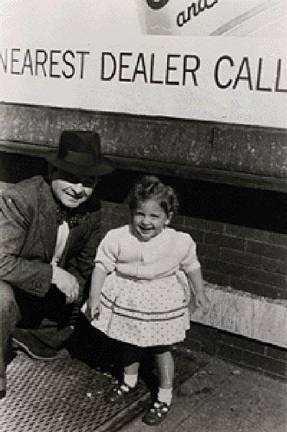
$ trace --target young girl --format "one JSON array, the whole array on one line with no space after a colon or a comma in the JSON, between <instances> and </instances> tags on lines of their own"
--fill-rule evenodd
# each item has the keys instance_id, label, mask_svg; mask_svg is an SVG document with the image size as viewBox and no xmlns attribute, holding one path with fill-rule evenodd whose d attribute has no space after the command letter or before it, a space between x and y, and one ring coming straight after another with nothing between
<instances>
[{"instance_id":1,"label":"young girl","mask_svg":"<svg viewBox=\"0 0 287 432\"><path fill-rule=\"evenodd\" d=\"M109 397L110 401L114 402L122 398L136 386L142 349L149 347L155 356L159 377L159 386L157 399L142 420L149 425L159 424L166 417L171 404L174 373L174 363L171 351L172 344L183 340L189 325L188 303L186 289L188 285L194 292L197 304L204 308L208 308L208 300L204 293L200 266L196 254L196 246L189 234L176 231L168 226L178 206L176 194L172 188L163 184L156 176L144 176L135 186L131 194L129 203L131 219L128 225L109 231L99 246L96 257L89 298L87 302L86 313L94 326L108 336L124 343L123 362L124 370L123 381L117 384ZM182 271L187 275L184 279Z\"/></svg>"}]
</instances>

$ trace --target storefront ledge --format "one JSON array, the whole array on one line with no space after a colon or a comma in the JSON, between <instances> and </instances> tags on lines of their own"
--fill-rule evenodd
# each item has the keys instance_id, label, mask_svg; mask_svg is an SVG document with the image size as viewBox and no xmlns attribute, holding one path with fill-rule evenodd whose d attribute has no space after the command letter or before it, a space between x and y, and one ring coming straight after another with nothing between
<instances>
[{"instance_id":1,"label":"storefront ledge","mask_svg":"<svg viewBox=\"0 0 287 432\"><path fill-rule=\"evenodd\" d=\"M228 185L232 186L273 191L287 193L287 177L278 177L246 173L248 172L230 171L222 169L217 169L206 167L198 167L193 165L154 160L143 157L143 158L121 156L114 154L106 154L104 156L108 156L113 163L116 169L132 171L137 172L148 173L152 172L157 175L168 176L187 179L203 181ZM0 152L12 154L17 154L34 158L36 157L45 158L49 152L56 150L52 146L36 144L8 140L0 140Z\"/></svg>"},{"instance_id":2,"label":"storefront ledge","mask_svg":"<svg viewBox=\"0 0 287 432\"><path fill-rule=\"evenodd\" d=\"M191 313L191 321L206 325L236 334L287 349L287 300L272 299L261 297L245 292L233 289L229 287L223 287L205 282L205 287L206 293L210 301L210 306L209 311L204 315L199 308Z\"/></svg>"}]
</instances>

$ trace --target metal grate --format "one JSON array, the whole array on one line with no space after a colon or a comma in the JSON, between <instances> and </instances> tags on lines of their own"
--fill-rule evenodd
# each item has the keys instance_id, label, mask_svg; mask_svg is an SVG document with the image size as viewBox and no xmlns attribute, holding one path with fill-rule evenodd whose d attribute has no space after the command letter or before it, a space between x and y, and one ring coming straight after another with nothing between
<instances>
[{"instance_id":1,"label":"metal grate","mask_svg":"<svg viewBox=\"0 0 287 432\"><path fill-rule=\"evenodd\" d=\"M93 432L116 431L142 411L150 401L150 392L142 381L135 391L119 403L113 404L106 402L103 396L115 382L112 377L98 372L81 361L69 358L51 362L33 361L20 352L8 368L8 390L6 398L0 401L0 432ZM177 357L177 368L176 385L193 375L200 366L196 362L181 356Z\"/></svg>"}]
</instances>

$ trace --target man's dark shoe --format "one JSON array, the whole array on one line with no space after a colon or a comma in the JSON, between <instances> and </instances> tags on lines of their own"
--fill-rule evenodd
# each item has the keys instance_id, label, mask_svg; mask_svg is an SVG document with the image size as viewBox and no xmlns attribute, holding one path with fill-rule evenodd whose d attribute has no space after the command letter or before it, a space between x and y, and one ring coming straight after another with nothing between
<instances>
[{"instance_id":1,"label":"man's dark shoe","mask_svg":"<svg viewBox=\"0 0 287 432\"><path fill-rule=\"evenodd\" d=\"M0 399L3 399L6 395L6 378L4 377L0 377Z\"/></svg>"},{"instance_id":2,"label":"man's dark shoe","mask_svg":"<svg viewBox=\"0 0 287 432\"><path fill-rule=\"evenodd\" d=\"M50 360L55 360L62 357L59 352L47 346L39 340L36 339L33 335L29 333L29 330L24 329L16 328L13 335L12 340L12 344L14 349L22 351L32 358L32 359L49 361Z\"/></svg>"}]
</instances>

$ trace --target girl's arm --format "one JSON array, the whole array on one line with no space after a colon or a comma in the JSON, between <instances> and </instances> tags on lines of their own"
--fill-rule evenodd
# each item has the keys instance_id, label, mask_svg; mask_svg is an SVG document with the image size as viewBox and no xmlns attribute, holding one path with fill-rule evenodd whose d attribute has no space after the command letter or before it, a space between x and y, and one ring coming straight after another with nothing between
<instances>
[{"instance_id":1,"label":"girl's arm","mask_svg":"<svg viewBox=\"0 0 287 432\"><path fill-rule=\"evenodd\" d=\"M98 317L100 313L100 297L101 291L107 275L107 272L103 266L97 264L94 269L92 275L91 282L91 286L88 300L87 301L87 311L88 315L91 320Z\"/></svg>"},{"instance_id":2,"label":"girl's arm","mask_svg":"<svg viewBox=\"0 0 287 432\"><path fill-rule=\"evenodd\" d=\"M207 296L206 296L203 284L203 280L202 275L201 268L198 268L194 270L187 273L187 277L189 284L190 289L193 291L195 298L195 305L196 307L200 307L202 309L203 313L207 313L210 307L210 302Z\"/></svg>"}]
</instances>

